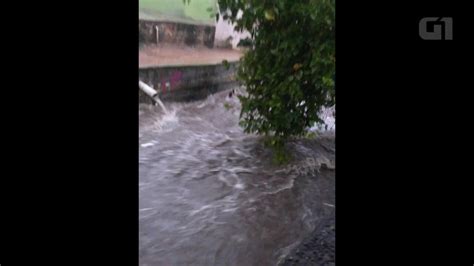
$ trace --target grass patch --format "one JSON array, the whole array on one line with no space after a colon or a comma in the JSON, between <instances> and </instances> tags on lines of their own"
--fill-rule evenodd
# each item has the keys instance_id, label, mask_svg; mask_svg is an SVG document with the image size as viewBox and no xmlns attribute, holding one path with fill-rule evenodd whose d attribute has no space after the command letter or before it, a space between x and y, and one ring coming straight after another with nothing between
<instances>
[{"instance_id":1,"label":"grass patch","mask_svg":"<svg viewBox=\"0 0 474 266\"><path fill-rule=\"evenodd\" d=\"M204 23L208 23L215 22L215 18L211 18L210 15L215 13L216 9L216 0L193 0L188 4L184 4L182 0L139 0L139 6L140 10L151 16L157 17L155 19L160 19L164 17L169 18L174 18L178 20L190 20ZM208 10L212 10L211 12Z\"/></svg>"}]
</instances>

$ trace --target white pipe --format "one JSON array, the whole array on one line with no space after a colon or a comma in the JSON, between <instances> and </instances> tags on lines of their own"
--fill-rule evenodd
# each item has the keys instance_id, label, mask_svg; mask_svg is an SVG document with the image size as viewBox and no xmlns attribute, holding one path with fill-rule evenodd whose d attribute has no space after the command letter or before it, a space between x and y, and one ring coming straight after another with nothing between
<instances>
[{"instance_id":1,"label":"white pipe","mask_svg":"<svg viewBox=\"0 0 474 266\"><path fill-rule=\"evenodd\" d=\"M156 91L145 83L141 81L139 81L139 88L149 96L152 98L153 98L159 93Z\"/></svg>"},{"instance_id":2,"label":"white pipe","mask_svg":"<svg viewBox=\"0 0 474 266\"><path fill-rule=\"evenodd\" d=\"M139 88L152 98L155 103L158 103L165 113L168 113L167 109L159 98L158 96L158 92L156 91L145 83L141 81L139 81Z\"/></svg>"},{"instance_id":3,"label":"white pipe","mask_svg":"<svg viewBox=\"0 0 474 266\"><path fill-rule=\"evenodd\" d=\"M156 34L156 43L158 46L159 42L159 26L155 26Z\"/></svg>"}]
</instances>

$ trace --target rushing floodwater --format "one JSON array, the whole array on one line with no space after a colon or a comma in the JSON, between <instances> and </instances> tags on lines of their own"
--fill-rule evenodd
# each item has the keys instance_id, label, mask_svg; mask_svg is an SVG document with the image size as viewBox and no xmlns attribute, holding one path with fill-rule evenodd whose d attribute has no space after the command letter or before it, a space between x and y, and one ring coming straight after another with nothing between
<instances>
[{"instance_id":1,"label":"rushing floodwater","mask_svg":"<svg viewBox=\"0 0 474 266\"><path fill-rule=\"evenodd\" d=\"M158 107L140 106L139 206L140 244L140 265L275 265L316 226L321 219L334 211L334 171L320 170L320 163L333 164L334 153L328 152L316 141L294 141L290 146L294 153L294 161L289 166L279 167L271 164L271 151L264 148L258 136L244 134L238 125L239 107L236 97L228 99L226 92L221 92L199 102L180 104L167 104L168 114L163 114Z\"/></svg>"}]
</instances>

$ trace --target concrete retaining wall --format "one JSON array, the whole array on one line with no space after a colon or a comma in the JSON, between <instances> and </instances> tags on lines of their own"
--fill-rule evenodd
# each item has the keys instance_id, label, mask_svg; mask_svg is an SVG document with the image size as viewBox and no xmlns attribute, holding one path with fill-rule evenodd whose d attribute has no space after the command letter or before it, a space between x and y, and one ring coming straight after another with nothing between
<instances>
[{"instance_id":1,"label":"concrete retaining wall","mask_svg":"<svg viewBox=\"0 0 474 266\"><path fill-rule=\"evenodd\" d=\"M215 65L181 66L139 68L139 79L151 86L158 91L160 98L164 101L185 101L196 100L204 98L210 94L225 89L229 88L238 84L235 78L236 69L238 62L230 63L228 69L221 64ZM139 103L151 103L150 99L139 89Z\"/></svg>"}]
</instances>

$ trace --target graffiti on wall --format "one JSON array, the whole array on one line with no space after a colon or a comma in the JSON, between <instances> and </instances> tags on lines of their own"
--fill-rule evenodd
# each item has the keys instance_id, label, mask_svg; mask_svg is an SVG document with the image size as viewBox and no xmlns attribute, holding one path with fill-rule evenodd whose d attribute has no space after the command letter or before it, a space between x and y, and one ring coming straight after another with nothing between
<instances>
[{"instance_id":1,"label":"graffiti on wall","mask_svg":"<svg viewBox=\"0 0 474 266\"><path fill-rule=\"evenodd\" d=\"M161 78L159 85L158 83L158 89L162 92L160 93L165 94L167 91L170 92L181 82L182 78L183 75L181 71L177 70L176 70L172 72L170 76Z\"/></svg>"}]
</instances>

